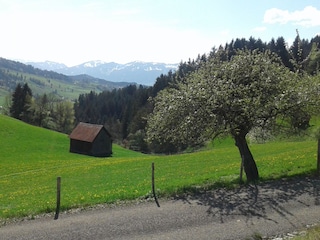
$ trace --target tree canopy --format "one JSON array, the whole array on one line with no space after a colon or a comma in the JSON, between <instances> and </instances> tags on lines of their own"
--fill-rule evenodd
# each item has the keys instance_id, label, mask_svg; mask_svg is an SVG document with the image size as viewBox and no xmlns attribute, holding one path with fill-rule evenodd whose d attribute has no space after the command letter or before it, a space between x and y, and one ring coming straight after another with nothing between
<instances>
[{"instance_id":1,"label":"tree canopy","mask_svg":"<svg viewBox=\"0 0 320 240\"><path fill-rule=\"evenodd\" d=\"M154 100L155 104L154 110L148 120L147 136L150 143L157 145L168 145L177 146L183 149L187 146L198 145L222 133L228 133L233 137L239 150L248 181L257 180L259 176L255 162L246 141L247 134L253 129L257 127L263 128L270 127L280 115L285 115L293 108L297 111L302 110L309 101L306 87L310 85L304 82L307 78L301 77L284 66L281 60L269 51L264 52L243 50L238 52L228 61L221 61L219 52L211 59L205 63L196 71L189 75L181 82L160 92Z\"/></svg>"},{"instance_id":2,"label":"tree canopy","mask_svg":"<svg viewBox=\"0 0 320 240\"><path fill-rule=\"evenodd\" d=\"M74 107L72 102L56 98L53 94L44 94L39 96L33 97L32 92L27 83L26 82L23 86L19 83L12 94L12 100L8 98L7 101L7 106L10 110L7 114L22 121L42 127L51 129L66 133L70 133L74 126Z\"/></svg>"}]
</instances>

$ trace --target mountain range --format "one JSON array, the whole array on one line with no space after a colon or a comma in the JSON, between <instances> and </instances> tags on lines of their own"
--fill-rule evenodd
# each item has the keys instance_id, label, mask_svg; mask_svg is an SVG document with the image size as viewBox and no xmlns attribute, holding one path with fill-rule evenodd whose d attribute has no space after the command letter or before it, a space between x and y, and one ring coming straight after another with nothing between
<instances>
[{"instance_id":1,"label":"mountain range","mask_svg":"<svg viewBox=\"0 0 320 240\"><path fill-rule=\"evenodd\" d=\"M52 71L63 74L69 76L81 75L83 74L113 82L134 82L141 85L152 86L155 82L157 77L158 77L162 74L166 74L170 71L175 71L178 67L179 64L172 64L160 63L146 62L136 61L124 64L121 64L113 62L106 62L98 60L96 61L89 61L75 66L69 67L64 64L49 61L41 62L26 62L36 68L44 70Z\"/></svg>"},{"instance_id":2,"label":"mountain range","mask_svg":"<svg viewBox=\"0 0 320 240\"><path fill-rule=\"evenodd\" d=\"M130 82L113 82L83 74L69 76L49 70L44 70L35 67L29 64L25 64L21 62L11 60L0 57L0 111L2 105L6 103L8 104L8 96L10 96L15 89L18 83L23 84L27 83L32 90L33 96L39 96L43 94L52 94L59 99L64 99L73 101L77 99L79 95L93 91L98 93L102 91L110 91L128 86L129 85L135 85L138 83Z\"/></svg>"}]
</instances>

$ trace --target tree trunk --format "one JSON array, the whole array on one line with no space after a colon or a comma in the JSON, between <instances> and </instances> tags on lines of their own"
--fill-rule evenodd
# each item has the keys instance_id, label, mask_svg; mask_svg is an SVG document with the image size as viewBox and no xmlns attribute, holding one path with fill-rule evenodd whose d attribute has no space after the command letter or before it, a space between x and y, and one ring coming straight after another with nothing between
<instances>
[{"instance_id":1,"label":"tree trunk","mask_svg":"<svg viewBox=\"0 0 320 240\"><path fill-rule=\"evenodd\" d=\"M317 160L317 175L320 176L320 137L318 140L318 145Z\"/></svg>"},{"instance_id":2,"label":"tree trunk","mask_svg":"<svg viewBox=\"0 0 320 240\"><path fill-rule=\"evenodd\" d=\"M247 135L245 134L238 134L234 136L236 146L238 147L241 157L243 163L243 167L246 174L247 180L249 182L255 181L259 179L259 175L257 167L255 161L251 152L249 148L245 137Z\"/></svg>"},{"instance_id":3,"label":"tree trunk","mask_svg":"<svg viewBox=\"0 0 320 240\"><path fill-rule=\"evenodd\" d=\"M241 158L240 171L240 184L243 184L243 161Z\"/></svg>"}]
</instances>

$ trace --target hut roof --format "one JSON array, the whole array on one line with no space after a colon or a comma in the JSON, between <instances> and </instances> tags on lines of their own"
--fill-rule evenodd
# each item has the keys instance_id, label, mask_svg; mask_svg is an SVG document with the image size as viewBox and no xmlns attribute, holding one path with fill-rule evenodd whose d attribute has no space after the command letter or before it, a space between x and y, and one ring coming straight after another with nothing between
<instances>
[{"instance_id":1,"label":"hut roof","mask_svg":"<svg viewBox=\"0 0 320 240\"><path fill-rule=\"evenodd\" d=\"M99 125L86 123L80 122L77 126L72 132L69 136L70 139L73 139L88 142L93 142L96 137L99 133L104 127L103 125ZM110 135L106 129L105 129L109 135Z\"/></svg>"}]
</instances>

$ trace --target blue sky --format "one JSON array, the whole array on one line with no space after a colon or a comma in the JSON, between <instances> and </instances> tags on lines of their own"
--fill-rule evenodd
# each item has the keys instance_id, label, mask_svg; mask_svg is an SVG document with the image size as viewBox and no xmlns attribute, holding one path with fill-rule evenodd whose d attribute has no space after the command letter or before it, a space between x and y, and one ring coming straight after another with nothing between
<instances>
[{"instance_id":1,"label":"blue sky","mask_svg":"<svg viewBox=\"0 0 320 240\"><path fill-rule=\"evenodd\" d=\"M43 0L0 0L0 27L1 31L0 46L0 57L17 60L34 61L53 61L63 63L71 66L92 60L99 60L110 62L127 63L133 61L149 61L154 62L177 63L195 58L200 54L209 53L211 49L237 38L248 38L252 36L267 42L282 35L290 46L296 35L296 29L299 30L301 38L310 39L320 33L320 0L246 0L239 1L229 0L199 0L195 1L177 0Z\"/></svg>"}]
</instances>

